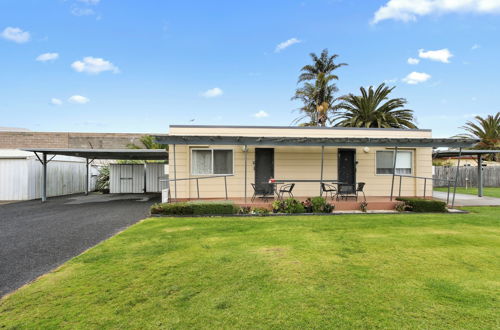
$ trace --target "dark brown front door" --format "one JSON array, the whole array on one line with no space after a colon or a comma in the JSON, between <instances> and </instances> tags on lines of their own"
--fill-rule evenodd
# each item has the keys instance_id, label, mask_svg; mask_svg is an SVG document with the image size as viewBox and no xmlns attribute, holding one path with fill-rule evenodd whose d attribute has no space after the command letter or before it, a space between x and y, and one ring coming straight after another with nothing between
<instances>
[{"instance_id":1,"label":"dark brown front door","mask_svg":"<svg viewBox=\"0 0 500 330\"><path fill-rule=\"evenodd\" d=\"M348 184L354 186L356 182L356 168L355 159L356 153L355 149L339 149L338 154L338 179L340 182Z\"/></svg>"},{"instance_id":2,"label":"dark brown front door","mask_svg":"<svg viewBox=\"0 0 500 330\"><path fill-rule=\"evenodd\" d=\"M255 148L255 163L254 167L255 171L255 182L256 188L264 190L270 188L268 183L269 179L274 177L274 148Z\"/></svg>"}]
</instances>

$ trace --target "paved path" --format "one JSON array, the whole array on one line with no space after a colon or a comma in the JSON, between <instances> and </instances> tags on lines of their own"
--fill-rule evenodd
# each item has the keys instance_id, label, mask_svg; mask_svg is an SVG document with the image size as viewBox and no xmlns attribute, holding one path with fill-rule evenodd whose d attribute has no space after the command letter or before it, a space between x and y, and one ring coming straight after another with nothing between
<instances>
[{"instance_id":1,"label":"paved path","mask_svg":"<svg viewBox=\"0 0 500 330\"><path fill-rule=\"evenodd\" d=\"M478 195L460 194L457 193L455 199L455 206L500 206L500 198L490 197L486 196L480 197L476 196ZM446 201L447 196L447 192L433 191L433 197L440 200ZM450 199L449 203L451 204L452 196L452 190L450 193Z\"/></svg>"},{"instance_id":2,"label":"paved path","mask_svg":"<svg viewBox=\"0 0 500 330\"><path fill-rule=\"evenodd\" d=\"M114 235L128 226L146 217L150 205L158 199L157 195L106 195L94 194L89 196L77 195L64 197L50 198L47 203L42 203L38 200L0 205L0 296L10 292L33 280L100 242Z\"/></svg>"}]
</instances>

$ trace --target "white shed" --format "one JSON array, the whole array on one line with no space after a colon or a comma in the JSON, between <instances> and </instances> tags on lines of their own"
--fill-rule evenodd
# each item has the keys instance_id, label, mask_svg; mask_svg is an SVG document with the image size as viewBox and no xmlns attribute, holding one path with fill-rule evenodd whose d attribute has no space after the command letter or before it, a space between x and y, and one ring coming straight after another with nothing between
<instances>
[{"instance_id":1,"label":"white shed","mask_svg":"<svg viewBox=\"0 0 500 330\"><path fill-rule=\"evenodd\" d=\"M168 165L161 163L146 163L146 167L144 164L110 164L110 193L152 193L161 192L162 186L162 182L169 177L166 173Z\"/></svg>"},{"instance_id":2,"label":"white shed","mask_svg":"<svg viewBox=\"0 0 500 330\"><path fill-rule=\"evenodd\" d=\"M41 198L42 170L42 165L33 153L16 149L0 149L0 200L28 200ZM85 188L86 168L85 163L85 159L75 157L63 156L57 156L48 163L47 170L48 174L47 191L47 196L58 196L84 192ZM98 169L90 167L89 184L91 190L94 190Z\"/></svg>"}]
</instances>

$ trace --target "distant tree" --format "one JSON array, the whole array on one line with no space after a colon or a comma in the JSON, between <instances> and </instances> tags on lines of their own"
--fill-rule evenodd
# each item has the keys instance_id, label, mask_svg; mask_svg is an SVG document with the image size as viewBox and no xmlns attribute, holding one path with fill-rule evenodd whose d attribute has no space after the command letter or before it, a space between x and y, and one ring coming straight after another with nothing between
<instances>
[{"instance_id":1,"label":"distant tree","mask_svg":"<svg viewBox=\"0 0 500 330\"><path fill-rule=\"evenodd\" d=\"M141 145L143 146L132 143L127 144L127 148L132 149L164 149L168 152L168 146L169 145L156 143L153 136L149 135L145 135L140 138ZM140 164L144 163L144 161L136 160L128 160L124 161L119 161L119 163L130 164ZM156 162L158 161L153 161Z\"/></svg>"},{"instance_id":2,"label":"distant tree","mask_svg":"<svg viewBox=\"0 0 500 330\"><path fill-rule=\"evenodd\" d=\"M498 112L494 115L489 115L484 118L480 116L474 116L475 121L467 121L465 125L461 127L467 132L459 135L455 137L471 138L480 140L480 142L474 146L475 149L479 149L496 150L500 149L500 112ZM498 159L498 155L494 157L488 157L491 159Z\"/></svg>"},{"instance_id":3,"label":"distant tree","mask_svg":"<svg viewBox=\"0 0 500 330\"><path fill-rule=\"evenodd\" d=\"M388 96L395 87L390 88L383 83L374 90L371 85L367 91L364 87L360 88L361 95L348 94L339 98L341 103L337 106L340 111L333 119L335 126L350 127L383 128L417 128L414 122L415 120L412 110L404 108L407 102L405 98L397 98L389 99Z\"/></svg>"},{"instance_id":4,"label":"distant tree","mask_svg":"<svg viewBox=\"0 0 500 330\"><path fill-rule=\"evenodd\" d=\"M335 109L334 105L336 100L334 95L338 90L334 82L339 77L332 72L340 67L348 65L344 63L335 64L335 59L339 56L336 54L330 56L325 48L319 56L313 53L309 54L314 62L301 68L301 73L299 76L298 83L305 82L302 87L297 88L292 100L299 100L303 102L303 106L298 109L301 115L292 122L296 124L306 119L305 123L299 124L305 126L325 126L328 121L331 114Z\"/></svg>"}]
</instances>

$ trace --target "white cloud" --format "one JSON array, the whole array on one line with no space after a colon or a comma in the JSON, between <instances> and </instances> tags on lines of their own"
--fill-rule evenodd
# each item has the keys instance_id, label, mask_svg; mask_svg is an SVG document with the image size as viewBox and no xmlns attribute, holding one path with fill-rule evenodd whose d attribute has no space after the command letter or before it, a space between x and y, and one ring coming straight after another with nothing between
<instances>
[{"instance_id":1,"label":"white cloud","mask_svg":"<svg viewBox=\"0 0 500 330\"><path fill-rule=\"evenodd\" d=\"M474 44L471 48L471 50L475 50L480 48L481 46L478 44Z\"/></svg>"},{"instance_id":2,"label":"white cloud","mask_svg":"<svg viewBox=\"0 0 500 330\"><path fill-rule=\"evenodd\" d=\"M70 97L69 96L68 100L70 103L79 104L85 104L89 102L90 100L89 98L79 95L74 95Z\"/></svg>"},{"instance_id":3,"label":"white cloud","mask_svg":"<svg viewBox=\"0 0 500 330\"><path fill-rule=\"evenodd\" d=\"M302 41L296 38L292 38L280 43L276 46L275 51L276 53L281 51L293 45L301 42Z\"/></svg>"},{"instance_id":4,"label":"white cloud","mask_svg":"<svg viewBox=\"0 0 500 330\"><path fill-rule=\"evenodd\" d=\"M419 63L420 61L419 59L410 57L411 58L408 58L407 62L409 63L407 64L414 65L415 65Z\"/></svg>"},{"instance_id":5,"label":"white cloud","mask_svg":"<svg viewBox=\"0 0 500 330\"><path fill-rule=\"evenodd\" d=\"M15 27L6 27L1 34L1 38L2 37L7 40L13 41L17 43L24 43L29 41L30 39L30 33L19 28Z\"/></svg>"},{"instance_id":6,"label":"white cloud","mask_svg":"<svg viewBox=\"0 0 500 330\"><path fill-rule=\"evenodd\" d=\"M57 53L46 53L39 55L36 59L36 61L45 62L49 61L53 61L57 59L59 56L59 54Z\"/></svg>"},{"instance_id":7,"label":"white cloud","mask_svg":"<svg viewBox=\"0 0 500 330\"><path fill-rule=\"evenodd\" d=\"M406 77L402 79L405 83L410 84L418 84L426 81L431 78L431 75L421 72L411 72L411 73L406 76Z\"/></svg>"},{"instance_id":8,"label":"white cloud","mask_svg":"<svg viewBox=\"0 0 500 330\"><path fill-rule=\"evenodd\" d=\"M449 63L449 59L454 56L453 55L449 50L445 48L445 49L436 50L432 51L433 50L425 51L422 49L419 50L419 57L425 59L427 59L444 63Z\"/></svg>"},{"instance_id":9,"label":"white cloud","mask_svg":"<svg viewBox=\"0 0 500 330\"><path fill-rule=\"evenodd\" d=\"M374 24L384 20L391 19L405 22L416 21L418 17L435 14L456 13L477 13L481 14L490 13L500 13L500 0L389 0L386 4L379 8L375 13L371 22Z\"/></svg>"},{"instance_id":10,"label":"white cloud","mask_svg":"<svg viewBox=\"0 0 500 330\"><path fill-rule=\"evenodd\" d=\"M223 95L223 90L217 87L214 88L210 89L209 89L202 93L201 95L204 97L208 98L212 98L217 97Z\"/></svg>"},{"instance_id":11,"label":"white cloud","mask_svg":"<svg viewBox=\"0 0 500 330\"><path fill-rule=\"evenodd\" d=\"M269 117L269 114L266 112L262 110L260 110L260 111L254 114L254 117L258 118L262 118Z\"/></svg>"},{"instance_id":12,"label":"white cloud","mask_svg":"<svg viewBox=\"0 0 500 330\"><path fill-rule=\"evenodd\" d=\"M71 66L75 71L80 72L84 72L90 74L98 74L105 71L110 71L114 73L120 73L119 68L112 63L108 61L101 58L86 57L81 61L77 61L73 62Z\"/></svg>"},{"instance_id":13,"label":"white cloud","mask_svg":"<svg viewBox=\"0 0 500 330\"><path fill-rule=\"evenodd\" d=\"M51 98L50 102L52 105L56 105L57 106L62 105L63 102L61 102L63 101L57 98Z\"/></svg>"},{"instance_id":14,"label":"white cloud","mask_svg":"<svg viewBox=\"0 0 500 330\"><path fill-rule=\"evenodd\" d=\"M75 16L88 16L93 15L95 14L94 10L93 10L89 8L84 8L74 7L71 11L71 13Z\"/></svg>"}]
</instances>

